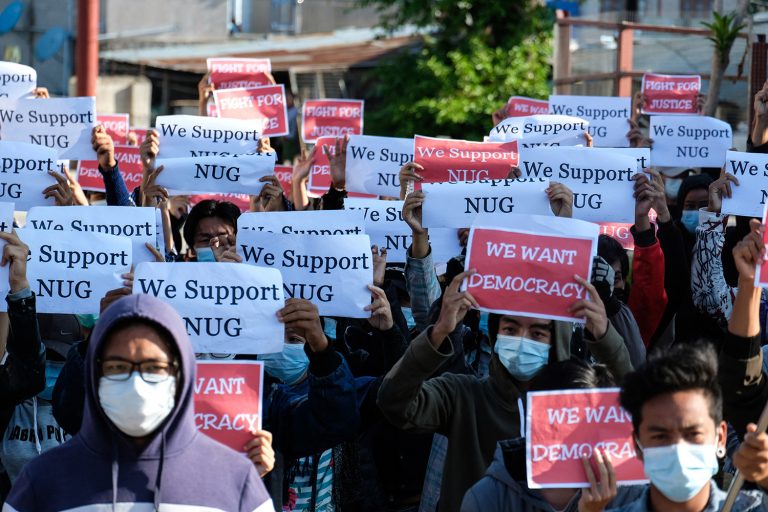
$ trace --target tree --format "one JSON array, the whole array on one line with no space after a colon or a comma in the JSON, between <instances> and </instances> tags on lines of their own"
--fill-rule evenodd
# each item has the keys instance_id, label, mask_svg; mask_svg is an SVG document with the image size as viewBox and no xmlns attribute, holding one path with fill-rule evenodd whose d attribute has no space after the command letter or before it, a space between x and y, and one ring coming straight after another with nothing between
<instances>
[{"instance_id":1,"label":"tree","mask_svg":"<svg viewBox=\"0 0 768 512\"><path fill-rule=\"evenodd\" d=\"M366 132L385 135L410 137L415 133L427 135L449 135L457 138L480 139L490 131L490 114L501 106L511 94L546 98L549 92L550 63L553 18L551 11L537 3L476 0L359 0L363 6L376 5L382 13L383 26L391 30L408 23L430 29L419 50L401 54L384 62L373 74L367 100Z\"/></svg>"},{"instance_id":2,"label":"tree","mask_svg":"<svg viewBox=\"0 0 768 512\"><path fill-rule=\"evenodd\" d=\"M730 52L739 32L748 25L741 23L747 15L749 0L741 0L737 11L723 16L718 10L713 11L713 21L701 23L711 31L709 39L713 44L714 48L711 65L711 72L707 100L704 106L703 115L714 116L718 102L723 78L730 61Z\"/></svg>"}]
</instances>

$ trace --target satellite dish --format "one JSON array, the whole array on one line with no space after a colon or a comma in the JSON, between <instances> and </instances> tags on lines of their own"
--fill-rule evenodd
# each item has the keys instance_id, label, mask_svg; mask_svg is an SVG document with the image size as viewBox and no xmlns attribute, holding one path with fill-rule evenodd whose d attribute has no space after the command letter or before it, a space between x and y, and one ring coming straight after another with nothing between
<instances>
[{"instance_id":1,"label":"satellite dish","mask_svg":"<svg viewBox=\"0 0 768 512\"><path fill-rule=\"evenodd\" d=\"M10 32L18 22L24 11L24 4L19 0L15 0L6 6L0 14L0 34L4 34Z\"/></svg>"},{"instance_id":2,"label":"satellite dish","mask_svg":"<svg viewBox=\"0 0 768 512\"><path fill-rule=\"evenodd\" d=\"M34 50L36 59L40 61L45 61L56 55L67 40L69 35L68 31L62 28L55 27L48 30L36 41Z\"/></svg>"}]
</instances>

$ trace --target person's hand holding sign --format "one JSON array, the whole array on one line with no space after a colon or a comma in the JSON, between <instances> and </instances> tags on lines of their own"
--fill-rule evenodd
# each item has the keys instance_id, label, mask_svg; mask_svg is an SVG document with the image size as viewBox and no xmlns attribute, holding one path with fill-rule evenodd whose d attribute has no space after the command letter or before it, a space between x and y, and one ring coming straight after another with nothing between
<instances>
[{"instance_id":1,"label":"person's hand holding sign","mask_svg":"<svg viewBox=\"0 0 768 512\"><path fill-rule=\"evenodd\" d=\"M593 459L598 469L599 481L597 479L588 458L582 456L582 462L588 479L591 487L582 489L582 493L578 505L578 512L601 512L617 496L617 489L616 478L609 453L596 448L593 455Z\"/></svg>"},{"instance_id":2,"label":"person's hand holding sign","mask_svg":"<svg viewBox=\"0 0 768 512\"><path fill-rule=\"evenodd\" d=\"M709 185L709 190L708 205L707 209L709 212L720 213L722 204L723 197L731 199L732 195L732 186L739 186L739 180L732 174L726 172L723 168L721 171L720 177Z\"/></svg>"},{"instance_id":3,"label":"person's hand holding sign","mask_svg":"<svg viewBox=\"0 0 768 512\"><path fill-rule=\"evenodd\" d=\"M266 212L272 212L283 211L285 210L283 198L283 189L277 177L273 175L268 176L264 176L258 180L264 184L258 196L258 205L259 211Z\"/></svg>"},{"instance_id":4,"label":"person's hand holding sign","mask_svg":"<svg viewBox=\"0 0 768 512\"><path fill-rule=\"evenodd\" d=\"M105 126L99 125L92 130L92 140L91 140L94 151L96 152L99 165L103 171L108 171L113 169L117 166L117 162L114 156L115 152L113 139L106 131Z\"/></svg>"},{"instance_id":5,"label":"person's hand holding sign","mask_svg":"<svg viewBox=\"0 0 768 512\"><path fill-rule=\"evenodd\" d=\"M14 293L30 287L26 274L27 260L30 252L29 247L20 240L14 229L12 232L0 232L0 239L4 240L6 244L3 249L2 259L0 262L0 266L5 266L10 264L9 275L10 292Z\"/></svg>"},{"instance_id":6,"label":"person's hand holding sign","mask_svg":"<svg viewBox=\"0 0 768 512\"><path fill-rule=\"evenodd\" d=\"M285 324L286 328L289 328L304 339L313 352L320 352L324 350L328 347L328 341L324 333L320 319L317 306L308 300L302 299L292 298L285 301L285 307L278 311L277 314L279 321Z\"/></svg>"},{"instance_id":7,"label":"person's hand holding sign","mask_svg":"<svg viewBox=\"0 0 768 512\"><path fill-rule=\"evenodd\" d=\"M203 116L207 116L207 105L209 98L213 93L214 88L213 84L209 83L210 72L203 76L198 84L199 104L198 115Z\"/></svg>"},{"instance_id":8,"label":"person's hand holding sign","mask_svg":"<svg viewBox=\"0 0 768 512\"><path fill-rule=\"evenodd\" d=\"M153 129L147 131L146 136L140 147L140 157L142 165L145 170L145 175L147 170L154 168L155 159L159 153L159 139L158 132Z\"/></svg>"},{"instance_id":9,"label":"person's hand holding sign","mask_svg":"<svg viewBox=\"0 0 768 512\"><path fill-rule=\"evenodd\" d=\"M473 296L468 292L461 292L459 289L464 279L476 273L476 270L468 270L457 275L446 289L442 299L442 305L438 319L432 328L430 336L430 341L435 349L439 349L450 333L454 331L458 323L462 321L467 312L471 309L479 307Z\"/></svg>"},{"instance_id":10,"label":"person's hand holding sign","mask_svg":"<svg viewBox=\"0 0 768 512\"><path fill-rule=\"evenodd\" d=\"M415 191L408 195L403 203L402 218L411 229L412 233L412 242L410 250L410 254L411 258L422 259L429 253L429 242L427 229L422 226L422 209L425 198L424 191Z\"/></svg>"},{"instance_id":11,"label":"person's hand holding sign","mask_svg":"<svg viewBox=\"0 0 768 512\"><path fill-rule=\"evenodd\" d=\"M409 185L413 182L419 182L423 181L423 177L417 172L425 170L422 165L412 162L408 162L399 170L400 198L401 200L405 199L408 194Z\"/></svg>"},{"instance_id":12,"label":"person's hand holding sign","mask_svg":"<svg viewBox=\"0 0 768 512\"><path fill-rule=\"evenodd\" d=\"M74 204L74 195L68 179L64 174L60 174L54 171L48 171L49 175L55 178L57 183L48 187L42 191L45 198L54 198L56 206L70 206Z\"/></svg>"},{"instance_id":13,"label":"person's hand holding sign","mask_svg":"<svg viewBox=\"0 0 768 512\"><path fill-rule=\"evenodd\" d=\"M578 317L586 317L586 322L585 329L591 334L594 339L600 339L604 337L608 330L608 320L604 305L595 287L577 274L574 279L577 283L581 284L589 295L589 299L583 299L575 303L569 308L569 312Z\"/></svg>"},{"instance_id":14,"label":"person's hand holding sign","mask_svg":"<svg viewBox=\"0 0 768 512\"><path fill-rule=\"evenodd\" d=\"M734 455L733 460L734 465L747 481L754 482L765 490L768 489L768 435L764 432L757 433L757 424L751 423L747 425L747 432L742 443Z\"/></svg>"},{"instance_id":15,"label":"person's hand holding sign","mask_svg":"<svg viewBox=\"0 0 768 512\"><path fill-rule=\"evenodd\" d=\"M328 146L323 146L323 151L329 160L330 172L332 183L332 187L340 191L345 190L346 178L345 174L346 170L346 159L347 147L349 140L349 135L345 135L344 138L337 137L335 141L335 147L332 153Z\"/></svg>"},{"instance_id":16,"label":"person's hand holding sign","mask_svg":"<svg viewBox=\"0 0 768 512\"><path fill-rule=\"evenodd\" d=\"M546 190L550 203L553 212L556 216L568 218L572 217L573 205L573 193L570 188L563 184L556 182L550 182L550 186Z\"/></svg>"},{"instance_id":17,"label":"person's hand holding sign","mask_svg":"<svg viewBox=\"0 0 768 512\"><path fill-rule=\"evenodd\" d=\"M380 287L368 285L368 289L372 292L373 302L363 309L371 312L371 316L368 320L373 327L381 331L386 331L392 328L394 324L390 304L384 291Z\"/></svg>"},{"instance_id":18,"label":"person's hand holding sign","mask_svg":"<svg viewBox=\"0 0 768 512\"><path fill-rule=\"evenodd\" d=\"M254 437L244 447L248 457L253 463L257 470L259 476L263 478L267 474L274 468L275 460L275 453L272 444L272 435L269 431L263 430L256 430L252 432Z\"/></svg>"},{"instance_id":19,"label":"person's hand holding sign","mask_svg":"<svg viewBox=\"0 0 768 512\"><path fill-rule=\"evenodd\" d=\"M733 251L734 263L739 274L739 289L745 286L753 288L754 284L756 266L762 259L765 253L765 246L763 242L763 234L764 226L755 218L750 221L750 233L734 247Z\"/></svg>"}]
</instances>

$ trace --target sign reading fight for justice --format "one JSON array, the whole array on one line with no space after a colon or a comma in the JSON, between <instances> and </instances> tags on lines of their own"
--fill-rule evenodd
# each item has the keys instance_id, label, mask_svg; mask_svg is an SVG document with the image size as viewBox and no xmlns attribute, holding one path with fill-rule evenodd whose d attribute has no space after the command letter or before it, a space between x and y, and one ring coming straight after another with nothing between
<instances>
[{"instance_id":1,"label":"sign reading fight for justice","mask_svg":"<svg viewBox=\"0 0 768 512\"><path fill-rule=\"evenodd\" d=\"M214 90L213 94L220 118L226 118L256 121L263 122L263 135L272 137L288 135L289 133L285 93L283 84L258 87L218 90Z\"/></svg>"},{"instance_id":2,"label":"sign reading fight for justice","mask_svg":"<svg viewBox=\"0 0 768 512\"><path fill-rule=\"evenodd\" d=\"M262 133L262 122L216 118L203 116L177 115L170 116L157 116L156 121L156 127L159 137L161 150L157 158L157 166L162 165L164 159L185 157L228 156L239 154L256 153Z\"/></svg>"},{"instance_id":3,"label":"sign reading fight for justice","mask_svg":"<svg viewBox=\"0 0 768 512\"><path fill-rule=\"evenodd\" d=\"M276 312L284 306L283 285L282 277L277 270L233 263L207 262L194 262L181 265L162 263L141 263L136 268L132 292L152 295L170 304L182 317L196 353L256 354L279 352L283 349L284 327L277 319Z\"/></svg>"},{"instance_id":4,"label":"sign reading fight for justice","mask_svg":"<svg viewBox=\"0 0 768 512\"><path fill-rule=\"evenodd\" d=\"M732 129L728 123L711 117L701 116L651 116L649 132L650 136L654 141L651 153L654 166L677 167L722 167L725 162L726 152L732 147Z\"/></svg>"},{"instance_id":5,"label":"sign reading fight for justice","mask_svg":"<svg viewBox=\"0 0 768 512\"><path fill-rule=\"evenodd\" d=\"M392 197L400 197L399 171L402 166L413 160L414 139L357 135L352 135L349 140L347 147L346 174L346 187L348 191Z\"/></svg>"},{"instance_id":6,"label":"sign reading fight for justice","mask_svg":"<svg viewBox=\"0 0 768 512\"><path fill-rule=\"evenodd\" d=\"M302 109L302 135L304 142L313 143L320 137L342 137L346 135L361 135L363 131L363 122L364 100L324 99L305 100Z\"/></svg>"},{"instance_id":7,"label":"sign reading fight for justice","mask_svg":"<svg viewBox=\"0 0 768 512\"><path fill-rule=\"evenodd\" d=\"M209 82L213 85L215 90L239 88L250 88L270 85L270 81L266 73L271 73L271 59L233 58L207 58L207 66L209 74Z\"/></svg>"},{"instance_id":8,"label":"sign reading fight for justice","mask_svg":"<svg viewBox=\"0 0 768 512\"><path fill-rule=\"evenodd\" d=\"M530 316L568 321L584 322L584 318L576 318L567 309L576 302L586 298L586 289L574 280L574 275L578 275L589 281L593 257L596 253L598 228L596 224L566 218L521 215L506 215L503 227L489 227L474 225L470 230L465 269L474 269L478 272L465 280L464 287L477 301L481 310L500 314Z\"/></svg>"},{"instance_id":9,"label":"sign reading fight for justice","mask_svg":"<svg viewBox=\"0 0 768 512\"><path fill-rule=\"evenodd\" d=\"M594 139L594 147L629 147L629 141L626 136L628 131L631 106L631 97L575 96L554 95L549 97L550 113L557 115L573 116L589 121L588 132Z\"/></svg>"},{"instance_id":10,"label":"sign reading fight for justice","mask_svg":"<svg viewBox=\"0 0 768 512\"><path fill-rule=\"evenodd\" d=\"M697 99L701 86L701 77L697 75L665 75L646 73L643 77L641 90L646 99L642 110L643 114L661 114L665 115L676 114L698 114Z\"/></svg>"},{"instance_id":11,"label":"sign reading fight for justice","mask_svg":"<svg viewBox=\"0 0 768 512\"><path fill-rule=\"evenodd\" d=\"M476 181L483 179L505 179L509 176L512 166L517 165L518 159L517 145L515 141L506 143L492 142L474 142L462 140L432 138L417 135L414 139L414 162L421 165L424 169L419 173L423 179L423 183ZM415 186L420 189L420 183L416 181Z\"/></svg>"}]
</instances>

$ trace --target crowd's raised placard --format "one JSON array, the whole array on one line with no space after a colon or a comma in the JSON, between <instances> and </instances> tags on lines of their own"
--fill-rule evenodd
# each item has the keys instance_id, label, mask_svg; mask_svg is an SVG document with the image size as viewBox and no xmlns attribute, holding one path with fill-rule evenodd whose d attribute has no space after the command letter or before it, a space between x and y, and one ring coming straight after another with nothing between
<instances>
[{"instance_id":1,"label":"crowd's raised placard","mask_svg":"<svg viewBox=\"0 0 768 512\"><path fill-rule=\"evenodd\" d=\"M237 223L238 231L245 230L273 233L304 235L343 235L366 234L363 224L363 213L344 210L320 210L318 211L259 212L245 213L239 217Z\"/></svg>"},{"instance_id":2,"label":"crowd's raised placard","mask_svg":"<svg viewBox=\"0 0 768 512\"><path fill-rule=\"evenodd\" d=\"M592 260L596 253L599 227L595 224L574 219L525 215L506 215L502 228L475 224L470 231L465 268L478 271L464 282L464 287L476 298L481 310L495 313L538 317L569 321L583 322L584 318L575 318L568 308L586 297L586 289L574 280L574 274L590 281Z\"/></svg>"},{"instance_id":3,"label":"crowd's raised placard","mask_svg":"<svg viewBox=\"0 0 768 512\"><path fill-rule=\"evenodd\" d=\"M731 184L731 197L723 197L721 210L722 214L728 214L753 217L759 218L762 214L768 195L768 155L757 153L748 153L732 151L727 151L726 155L725 170L736 177L740 185Z\"/></svg>"},{"instance_id":4,"label":"crowd's raised placard","mask_svg":"<svg viewBox=\"0 0 768 512\"><path fill-rule=\"evenodd\" d=\"M370 316L363 308L370 303L371 297L367 286L372 283L373 272L370 238L366 235L334 235L321 237L277 234L252 230L238 231L237 252L247 264L279 269L284 277L284 290L286 298L302 298L312 301L318 308L320 315L362 318Z\"/></svg>"},{"instance_id":5,"label":"crowd's raised placard","mask_svg":"<svg viewBox=\"0 0 768 512\"><path fill-rule=\"evenodd\" d=\"M209 101L206 105L206 113L208 117L220 117L218 108L215 103L214 101Z\"/></svg>"},{"instance_id":6,"label":"crowd's raised placard","mask_svg":"<svg viewBox=\"0 0 768 512\"><path fill-rule=\"evenodd\" d=\"M363 131L364 100L330 99L305 100L302 106L302 135L304 142L313 143L320 137L342 137L346 135L361 135Z\"/></svg>"},{"instance_id":7,"label":"crowd's raised placard","mask_svg":"<svg viewBox=\"0 0 768 512\"><path fill-rule=\"evenodd\" d=\"M217 156L186 158L176 158L163 160L163 169L157 177L156 183L166 188L171 195L183 195L201 193L241 193L258 195L265 183L258 181L263 177L272 175L275 163L275 155L271 153L249 154L227 156Z\"/></svg>"},{"instance_id":8,"label":"crowd's raised placard","mask_svg":"<svg viewBox=\"0 0 768 512\"><path fill-rule=\"evenodd\" d=\"M190 206L193 207L200 202L206 200L227 201L233 203L239 208L241 212L248 212L250 209L250 196L246 194L230 194L197 194L188 196Z\"/></svg>"},{"instance_id":9,"label":"crowd's raised placard","mask_svg":"<svg viewBox=\"0 0 768 512\"><path fill-rule=\"evenodd\" d=\"M365 227L365 233L369 235L372 244L387 250L387 262L396 263L406 263L406 250L412 245L412 231L402 218L402 210L404 201L394 201L374 199L347 198L344 205L346 210L362 213ZM429 229L429 236L432 258L435 263L444 263L460 253L462 249L455 229Z\"/></svg>"},{"instance_id":10,"label":"crowd's raised placard","mask_svg":"<svg viewBox=\"0 0 768 512\"><path fill-rule=\"evenodd\" d=\"M577 389L531 392L527 393L526 422L526 459L528 488L574 488L589 487L589 481L583 466L582 457L592 458L596 450L609 455L615 474L616 482L620 485L634 485L647 482L642 463L636 456L634 449L632 421L631 417L619 404L619 389Z\"/></svg>"},{"instance_id":11,"label":"crowd's raised placard","mask_svg":"<svg viewBox=\"0 0 768 512\"><path fill-rule=\"evenodd\" d=\"M95 97L70 97L72 98L0 100L0 138L5 141L15 141L44 146L54 149L60 159L93 159L94 153L91 143L92 130L96 122Z\"/></svg>"},{"instance_id":12,"label":"crowd's raised placard","mask_svg":"<svg viewBox=\"0 0 768 512\"><path fill-rule=\"evenodd\" d=\"M158 245L158 234L155 219L155 208L145 207L113 206L71 206L66 208L58 207L35 207L30 209L27 215L25 229L31 229L53 231L71 231L81 233L99 233L113 235L127 238L132 241L132 263L137 264L146 261L155 261L154 257L145 244Z\"/></svg>"},{"instance_id":13,"label":"crowd's raised placard","mask_svg":"<svg viewBox=\"0 0 768 512\"><path fill-rule=\"evenodd\" d=\"M0 201L14 202L18 210L25 211L34 206L54 205L54 198L44 198L43 190L56 183L55 179L47 173L51 170L58 171L56 151L43 146L17 142L0 141Z\"/></svg>"},{"instance_id":14,"label":"crowd's raised placard","mask_svg":"<svg viewBox=\"0 0 768 512\"><path fill-rule=\"evenodd\" d=\"M15 207L13 202L0 202L0 231L8 233L13 230L14 215ZM10 265L0 266L0 293L7 293L9 290L9 273ZM6 244L4 240L0 240L0 252L1 254Z\"/></svg>"},{"instance_id":15,"label":"crowd's raised placard","mask_svg":"<svg viewBox=\"0 0 768 512\"><path fill-rule=\"evenodd\" d=\"M630 156L637 160L637 171L645 171L651 168L651 152L650 148L611 148L610 151L615 154Z\"/></svg>"},{"instance_id":16,"label":"crowd's raised placard","mask_svg":"<svg viewBox=\"0 0 768 512\"><path fill-rule=\"evenodd\" d=\"M496 142L476 142L461 140L433 138L416 135L414 139L414 162L421 165L424 169L420 173L425 183L477 181L483 179L506 179L509 175L512 167L518 164L517 142L500 143Z\"/></svg>"},{"instance_id":17,"label":"crowd's raised placard","mask_svg":"<svg viewBox=\"0 0 768 512\"><path fill-rule=\"evenodd\" d=\"M162 150L158 156L158 165L162 165L162 160L170 158L215 156L230 156L236 154L253 153L257 151L259 141L262 135L262 122L227 119L200 116L180 115L158 116L156 120L156 129L158 133Z\"/></svg>"},{"instance_id":18,"label":"crowd's raised placard","mask_svg":"<svg viewBox=\"0 0 768 512\"><path fill-rule=\"evenodd\" d=\"M118 164L118 168L120 172L127 189L131 192L141 185L143 172L140 154L140 148L137 146L124 146L116 145L114 149L114 157ZM81 187L85 190L104 192L105 188L103 178L98 170L99 165L97 160L80 160L78 163L78 181Z\"/></svg>"},{"instance_id":19,"label":"crowd's raised placard","mask_svg":"<svg viewBox=\"0 0 768 512\"><path fill-rule=\"evenodd\" d=\"M307 188L309 193L320 195L325 194L329 189L332 183L329 158L325 153L325 147L333 155L335 152L335 137L322 137L316 140L315 147L314 161L310 169L309 182Z\"/></svg>"},{"instance_id":20,"label":"crowd's raised placard","mask_svg":"<svg viewBox=\"0 0 768 512\"><path fill-rule=\"evenodd\" d=\"M260 120L263 124L263 135L272 137L288 135L289 133L284 85L280 84L249 88L243 88L219 90L214 90L214 97L218 110L220 118L248 120Z\"/></svg>"},{"instance_id":21,"label":"crowd's raised placard","mask_svg":"<svg viewBox=\"0 0 768 512\"><path fill-rule=\"evenodd\" d=\"M518 213L542 215L553 215L545 190L549 185L548 180L531 179L527 180L503 179L505 180L483 180L478 182L458 183L442 183L426 184L422 186L425 196L422 212L422 225L428 228L461 228L471 226L478 217Z\"/></svg>"},{"instance_id":22,"label":"crowd's raised placard","mask_svg":"<svg viewBox=\"0 0 768 512\"><path fill-rule=\"evenodd\" d=\"M701 116L651 116L650 121L649 135L654 141L651 153L654 166L683 167L722 167L725 162L726 152L732 147L732 127L727 123L711 117Z\"/></svg>"},{"instance_id":23,"label":"crowd's raised placard","mask_svg":"<svg viewBox=\"0 0 768 512\"><path fill-rule=\"evenodd\" d=\"M535 115L526 117L509 117L491 129L489 140L493 142L505 142L518 141L521 149L527 147L550 146L573 146L586 144L584 133L588 131L589 122L583 119L569 116L557 115Z\"/></svg>"},{"instance_id":24,"label":"crowd's raised placard","mask_svg":"<svg viewBox=\"0 0 768 512\"><path fill-rule=\"evenodd\" d=\"M347 146L346 175L346 189L353 192L373 194L392 197L399 197L400 193L399 170L404 164L413 161L414 139L358 135L352 135Z\"/></svg>"},{"instance_id":25,"label":"crowd's raised placard","mask_svg":"<svg viewBox=\"0 0 768 512\"><path fill-rule=\"evenodd\" d=\"M130 272L132 259L131 240L124 237L94 233L74 233L67 231L50 231L20 228L17 232L22 241L29 247L30 253L27 264L27 273L31 289L36 295L37 313L99 314L101 300L107 292L122 286L121 275ZM0 282L0 294L4 296L8 289L8 279ZM5 301L0 301L0 311L6 311Z\"/></svg>"},{"instance_id":26,"label":"crowd's raised placard","mask_svg":"<svg viewBox=\"0 0 768 512\"><path fill-rule=\"evenodd\" d=\"M96 119L96 125L103 125L106 130L107 134L111 136L115 145L123 145L128 144L129 120L129 114L97 114Z\"/></svg>"},{"instance_id":27,"label":"crowd's raised placard","mask_svg":"<svg viewBox=\"0 0 768 512\"><path fill-rule=\"evenodd\" d=\"M134 134L139 145L145 140L149 128L130 127L129 134Z\"/></svg>"},{"instance_id":28,"label":"crowd's raised placard","mask_svg":"<svg viewBox=\"0 0 768 512\"><path fill-rule=\"evenodd\" d=\"M516 96L511 96L509 99L505 107L505 111L509 117L524 117L541 114L548 114L549 110L549 102L545 100L534 99L526 97Z\"/></svg>"},{"instance_id":29,"label":"crowd's raised placard","mask_svg":"<svg viewBox=\"0 0 768 512\"><path fill-rule=\"evenodd\" d=\"M643 114L662 114L666 115L677 114L698 114L697 99L701 86L701 77L697 75L666 75L647 73L643 76L641 90L646 99L642 110Z\"/></svg>"},{"instance_id":30,"label":"crowd's raised placard","mask_svg":"<svg viewBox=\"0 0 768 512\"><path fill-rule=\"evenodd\" d=\"M758 263L755 274L755 286L757 287L768 288L768 265L764 259L767 255L762 257ZM768 219L768 202L763 210L761 218L763 225L767 225ZM768 229L763 230L763 242L768 247Z\"/></svg>"},{"instance_id":31,"label":"crowd's raised placard","mask_svg":"<svg viewBox=\"0 0 768 512\"><path fill-rule=\"evenodd\" d=\"M283 281L278 270L234 263L197 262L181 264L153 263L141 263L136 267L132 292L153 295L171 304L182 317L195 350L200 353L255 354L279 352L283 350L284 326L277 319L276 312L284 306Z\"/></svg>"},{"instance_id":32,"label":"crowd's raised placard","mask_svg":"<svg viewBox=\"0 0 768 512\"><path fill-rule=\"evenodd\" d=\"M634 222L634 183L631 178L638 172L637 158L617 153L610 149L588 148L559 148L555 150L544 147L520 150L520 168L523 178L545 179L565 184L573 191L573 218L595 222Z\"/></svg>"},{"instance_id":33,"label":"crowd's raised placard","mask_svg":"<svg viewBox=\"0 0 768 512\"><path fill-rule=\"evenodd\" d=\"M271 73L271 63L270 59L235 58L207 58L207 67L209 74L209 82L213 85L215 90L239 88L251 88L269 85L270 83L267 73Z\"/></svg>"},{"instance_id":34,"label":"crowd's raised placard","mask_svg":"<svg viewBox=\"0 0 768 512\"><path fill-rule=\"evenodd\" d=\"M549 97L550 113L557 115L573 116L589 121L588 132L594 139L594 147L629 147L629 141L626 136L630 128L628 123L631 113L631 97L577 96L554 95Z\"/></svg>"},{"instance_id":35,"label":"crowd's raised placard","mask_svg":"<svg viewBox=\"0 0 768 512\"><path fill-rule=\"evenodd\" d=\"M243 448L253 437L253 432L261 429L262 424L263 380L264 372L263 363L256 361L198 361L196 370L194 410L195 424L199 431L221 443L239 452L243 452Z\"/></svg>"},{"instance_id":36,"label":"crowd's raised placard","mask_svg":"<svg viewBox=\"0 0 768 512\"><path fill-rule=\"evenodd\" d=\"M289 165L275 165L274 174L277 178L280 183L284 193L287 197L292 198L292 181L293 167Z\"/></svg>"},{"instance_id":37,"label":"crowd's raised placard","mask_svg":"<svg viewBox=\"0 0 768 512\"><path fill-rule=\"evenodd\" d=\"M33 92L37 85L37 73L35 69L31 67L13 62L2 61L0 64L0 99L8 99L13 100L33 97Z\"/></svg>"}]
</instances>

